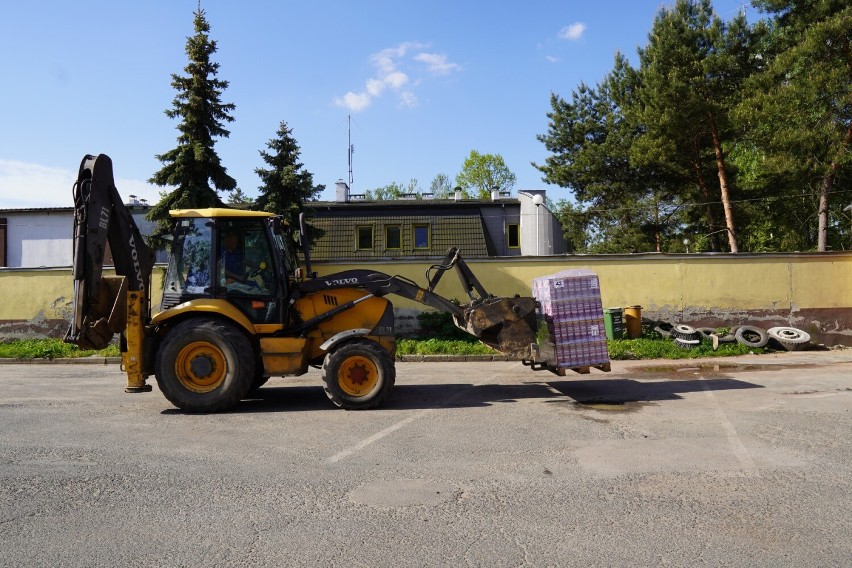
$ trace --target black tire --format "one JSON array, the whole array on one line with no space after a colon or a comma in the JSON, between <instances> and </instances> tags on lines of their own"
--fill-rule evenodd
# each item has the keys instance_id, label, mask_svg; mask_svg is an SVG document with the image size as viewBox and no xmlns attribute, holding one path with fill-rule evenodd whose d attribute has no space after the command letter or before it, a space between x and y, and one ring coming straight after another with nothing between
<instances>
[{"instance_id":1,"label":"black tire","mask_svg":"<svg viewBox=\"0 0 852 568\"><path fill-rule=\"evenodd\" d=\"M326 355L323 363L322 374L326 395L337 407L353 410L376 408L386 399L395 384L395 367L393 359L388 352L374 342L367 340L357 340L338 347Z\"/></svg>"},{"instance_id":2,"label":"black tire","mask_svg":"<svg viewBox=\"0 0 852 568\"><path fill-rule=\"evenodd\" d=\"M740 326L734 326L729 329L728 333L719 337L719 343L734 343L737 341L735 333Z\"/></svg>"},{"instance_id":3,"label":"black tire","mask_svg":"<svg viewBox=\"0 0 852 568\"><path fill-rule=\"evenodd\" d=\"M686 349L691 349L699 347L701 340L699 339L687 339L675 338L674 342L678 347Z\"/></svg>"},{"instance_id":4,"label":"black tire","mask_svg":"<svg viewBox=\"0 0 852 568\"><path fill-rule=\"evenodd\" d=\"M653 330L658 333L664 338L668 338L671 337L671 333L674 325L664 321L658 321L654 327Z\"/></svg>"},{"instance_id":5,"label":"black tire","mask_svg":"<svg viewBox=\"0 0 852 568\"><path fill-rule=\"evenodd\" d=\"M767 330L767 334L772 342L776 344L781 348L787 351L796 351L806 349L809 345L812 337L805 331L790 327L774 327Z\"/></svg>"},{"instance_id":6,"label":"black tire","mask_svg":"<svg viewBox=\"0 0 852 568\"><path fill-rule=\"evenodd\" d=\"M671 333L671 337L675 339L679 339L691 341L694 340L700 340L702 336L696 329L685 324L678 324L673 326Z\"/></svg>"},{"instance_id":7,"label":"black tire","mask_svg":"<svg viewBox=\"0 0 852 568\"><path fill-rule=\"evenodd\" d=\"M180 323L170 330L163 340L157 353L155 373L159 388L170 402L180 409L193 412L217 412L231 408L248 394L255 376L255 350L246 335L233 325L217 320L194 318Z\"/></svg>"},{"instance_id":8,"label":"black tire","mask_svg":"<svg viewBox=\"0 0 852 568\"><path fill-rule=\"evenodd\" d=\"M736 341L741 344L753 348L761 348L766 346L769 338L767 334L763 329L753 326L739 326L735 333Z\"/></svg>"},{"instance_id":9,"label":"black tire","mask_svg":"<svg viewBox=\"0 0 852 568\"><path fill-rule=\"evenodd\" d=\"M710 327L697 327L696 330L700 335L701 333L702 338L707 338L709 339L711 335L716 334L716 328Z\"/></svg>"}]
</instances>

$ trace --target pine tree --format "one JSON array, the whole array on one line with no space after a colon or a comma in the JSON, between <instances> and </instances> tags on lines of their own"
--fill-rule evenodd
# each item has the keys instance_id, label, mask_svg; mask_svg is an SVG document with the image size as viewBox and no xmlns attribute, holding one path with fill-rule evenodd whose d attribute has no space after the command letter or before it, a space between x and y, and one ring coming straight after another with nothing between
<instances>
[{"instance_id":1,"label":"pine tree","mask_svg":"<svg viewBox=\"0 0 852 568\"><path fill-rule=\"evenodd\" d=\"M263 184L259 187L259 195L255 203L255 208L282 215L293 226L297 226L299 213L304 210L303 204L307 201L315 200L324 189L325 185L313 185L313 174L305 170L303 164L299 162L300 149L286 122L282 121L274 139L269 140L267 144L268 151L259 151L263 160L269 167L268 169L258 168L254 170Z\"/></svg>"},{"instance_id":2,"label":"pine tree","mask_svg":"<svg viewBox=\"0 0 852 568\"><path fill-rule=\"evenodd\" d=\"M235 108L234 104L221 102L221 95L228 86L228 82L216 78L220 64L211 61L211 56L217 51L216 42L209 38L210 27L205 17L205 12L199 7L194 13L195 34L187 38L186 47L189 63L185 68L186 76L172 74L172 85L177 92L170 109L164 111L168 117L181 119L177 147L155 157L165 165L149 179L149 183L175 188L162 194L162 198L149 213L148 218L159 222L161 229L169 225L169 209L215 207L224 206L217 191L233 191L237 185L235 180L227 174L214 148L215 138L228 137L229 131L224 128L223 123L233 121L231 114Z\"/></svg>"}]
</instances>

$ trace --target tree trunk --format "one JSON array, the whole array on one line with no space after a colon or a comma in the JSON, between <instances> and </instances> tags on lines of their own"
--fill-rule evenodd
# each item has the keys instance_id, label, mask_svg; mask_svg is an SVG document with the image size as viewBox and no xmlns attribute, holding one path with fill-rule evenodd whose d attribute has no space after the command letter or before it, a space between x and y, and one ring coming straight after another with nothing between
<instances>
[{"instance_id":1,"label":"tree trunk","mask_svg":"<svg viewBox=\"0 0 852 568\"><path fill-rule=\"evenodd\" d=\"M825 252L827 248L827 233L828 219L829 197L838 171L847 148L852 142L852 122L850 122L844 142L839 149L835 159L831 164L825 176L823 177L820 189L818 217L818 252Z\"/></svg>"},{"instance_id":2,"label":"tree trunk","mask_svg":"<svg viewBox=\"0 0 852 568\"><path fill-rule=\"evenodd\" d=\"M708 226L708 234L711 238L711 252L719 252L720 247L718 235L716 218L712 208L710 192L703 177L700 159L696 158L693 162L693 168L696 178L696 182L706 203L706 215Z\"/></svg>"},{"instance_id":3,"label":"tree trunk","mask_svg":"<svg viewBox=\"0 0 852 568\"><path fill-rule=\"evenodd\" d=\"M725 217L729 243L731 253L738 253L738 248L734 221L730 202L729 189L721 141L716 123L712 112L708 112L708 117L710 125L720 184L720 191Z\"/></svg>"}]
</instances>

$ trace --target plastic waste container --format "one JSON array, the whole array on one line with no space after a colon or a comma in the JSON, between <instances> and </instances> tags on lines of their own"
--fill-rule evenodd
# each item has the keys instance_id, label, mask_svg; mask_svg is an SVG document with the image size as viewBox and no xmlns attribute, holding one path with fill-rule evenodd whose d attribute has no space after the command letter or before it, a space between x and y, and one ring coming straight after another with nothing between
<instances>
[{"instance_id":1,"label":"plastic waste container","mask_svg":"<svg viewBox=\"0 0 852 568\"><path fill-rule=\"evenodd\" d=\"M624 307L623 316L628 339L633 339L641 337L642 333L641 316L641 306L634 306Z\"/></svg>"},{"instance_id":2,"label":"plastic waste container","mask_svg":"<svg viewBox=\"0 0 852 568\"><path fill-rule=\"evenodd\" d=\"M606 308L603 310L604 318L604 323L606 336L608 340L617 339L623 339L625 336L625 331L623 317L623 312L622 308Z\"/></svg>"}]
</instances>

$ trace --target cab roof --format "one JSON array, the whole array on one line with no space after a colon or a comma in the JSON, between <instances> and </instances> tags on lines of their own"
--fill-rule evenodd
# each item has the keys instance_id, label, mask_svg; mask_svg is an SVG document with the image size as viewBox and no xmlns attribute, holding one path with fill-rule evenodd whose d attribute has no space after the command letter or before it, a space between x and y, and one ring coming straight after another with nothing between
<instances>
[{"instance_id":1,"label":"cab roof","mask_svg":"<svg viewBox=\"0 0 852 568\"><path fill-rule=\"evenodd\" d=\"M201 209L178 209L169 211L170 216L174 218L234 218L257 217L264 217L268 218L277 216L273 213L262 211L254 211L224 208L205 208Z\"/></svg>"}]
</instances>

